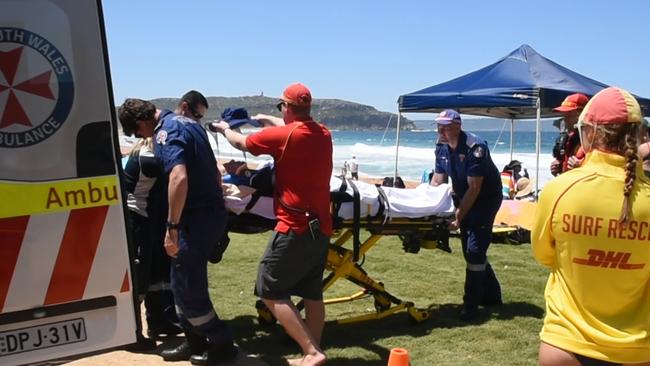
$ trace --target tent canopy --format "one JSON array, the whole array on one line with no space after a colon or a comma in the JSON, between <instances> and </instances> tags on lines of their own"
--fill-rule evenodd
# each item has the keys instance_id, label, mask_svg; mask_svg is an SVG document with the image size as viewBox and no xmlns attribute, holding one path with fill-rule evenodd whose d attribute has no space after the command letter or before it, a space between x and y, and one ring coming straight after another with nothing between
<instances>
[{"instance_id":1,"label":"tent canopy","mask_svg":"<svg viewBox=\"0 0 650 366\"><path fill-rule=\"evenodd\" d=\"M560 104L567 95L579 92L590 97L608 85L584 76L545 58L528 45L522 45L508 55L491 65L452 80L414 92L400 96L398 102L400 112L438 112L446 108L453 108L464 114L469 114L511 119L517 119L537 117L537 101L539 96L542 118L558 116L552 109ZM649 114L650 100L637 97L645 116Z\"/></svg>"}]
</instances>

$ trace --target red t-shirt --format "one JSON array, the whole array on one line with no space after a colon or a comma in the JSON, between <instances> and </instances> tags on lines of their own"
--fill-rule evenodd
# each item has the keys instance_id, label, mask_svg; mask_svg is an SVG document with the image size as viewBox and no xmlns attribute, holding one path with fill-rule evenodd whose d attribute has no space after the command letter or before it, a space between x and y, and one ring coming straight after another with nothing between
<instances>
[{"instance_id":1,"label":"red t-shirt","mask_svg":"<svg viewBox=\"0 0 650 366\"><path fill-rule=\"evenodd\" d=\"M308 228L307 222L315 216L319 219L322 232L329 236L332 232L332 222L330 212L330 189L329 184L333 167L332 158L333 150L331 134L327 128L313 121L301 122L296 121L287 125L278 127L268 127L257 133L250 135L246 138L246 147L254 155L267 154L272 156L275 161L275 190L274 209L278 222L275 228L278 232L286 233L291 230L299 234L304 233ZM310 217L305 216L306 211L310 212ZM279 196L282 203L277 200Z\"/></svg>"},{"instance_id":2,"label":"red t-shirt","mask_svg":"<svg viewBox=\"0 0 650 366\"><path fill-rule=\"evenodd\" d=\"M562 172L565 172L569 170L568 162L570 157L574 156L579 159L583 159L586 155L580 144L579 134L577 130L569 132L568 137L564 146L565 152L564 158L562 162Z\"/></svg>"}]
</instances>

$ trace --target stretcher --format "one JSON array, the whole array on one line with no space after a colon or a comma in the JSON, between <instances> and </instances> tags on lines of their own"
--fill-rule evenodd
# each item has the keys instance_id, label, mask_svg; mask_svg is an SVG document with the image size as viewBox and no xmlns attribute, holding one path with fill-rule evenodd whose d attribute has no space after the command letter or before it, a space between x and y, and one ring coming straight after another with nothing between
<instances>
[{"instance_id":1,"label":"stretcher","mask_svg":"<svg viewBox=\"0 0 650 366\"><path fill-rule=\"evenodd\" d=\"M382 282L375 279L363 269L363 264L367 254L384 236L399 236L405 252L416 253L422 248L429 249L435 248L450 252L448 223L455 210L448 185L433 187L425 184L413 189L401 189L385 187L333 177L330 183L332 200L331 208L335 230L329 247L323 286L324 293L339 280L346 280L358 286L359 290L347 296L324 299L326 305L336 304L372 298L376 312L335 320L340 324L351 323L383 318L401 311L406 311L412 321L418 323L426 320L429 316L428 311L416 308L413 302L403 300L389 292ZM226 194L226 205L232 213L229 222L230 231L242 233L257 233L273 229L275 222L273 214L271 197L248 198L249 192ZM262 302L258 301L256 305L259 323L275 323L275 318ZM360 238L360 230L368 231L369 236L362 242ZM301 301L297 306L301 310L303 306ZM254 205L250 205L251 199L256 201Z\"/></svg>"}]
</instances>

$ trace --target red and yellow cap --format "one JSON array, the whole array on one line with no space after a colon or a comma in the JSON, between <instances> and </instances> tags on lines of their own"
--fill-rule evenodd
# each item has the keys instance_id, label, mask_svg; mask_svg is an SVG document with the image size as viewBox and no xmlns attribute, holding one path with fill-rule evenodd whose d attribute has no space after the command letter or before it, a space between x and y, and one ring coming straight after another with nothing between
<instances>
[{"instance_id":1,"label":"red and yellow cap","mask_svg":"<svg viewBox=\"0 0 650 366\"><path fill-rule=\"evenodd\" d=\"M300 83L296 83L289 85L284 91L281 100L289 104L300 106L310 106L312 101L312 97L310 92L308 88L304 85Z\"/></svg>"},{"instance_id":2,"label":"red and yellow cap","mask_svg":"<svg viewBox=\"0 0 650 366\"><path fill-rule=\"evenodd\" d=\"M597 93L586 105L579 118L580 123L614 124L629 123L641 123L643 120L641 109L639 103L630 93L623 89L616 87L608 87Z\"/></svg>"},{"instance_id":3,"label":"red and yellow cap","mask_svg":"<svg viewBox=\"0 0 650 366\"><path fill-rule=\"evenodd\" d=\"M589 99L586 95L580 93L576 93L570 95L566 97L560 106L553 109L553 111L558 112L568 112L584 108L587 103Z\"/></svg>"}]
</instances>

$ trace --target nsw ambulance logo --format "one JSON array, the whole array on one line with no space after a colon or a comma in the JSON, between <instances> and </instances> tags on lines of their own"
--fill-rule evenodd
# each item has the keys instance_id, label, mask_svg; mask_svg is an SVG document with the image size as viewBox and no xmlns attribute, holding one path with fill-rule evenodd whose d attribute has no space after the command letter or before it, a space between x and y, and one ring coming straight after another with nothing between
<instances>
[{"instance_id":1,"label":"nsw ambulance logo","mask_svg":"<svg viewBox=\"0 0 650 366\"><path fill-rule=\"evenodd\" d=\"M74 96L74 84L70 66L59 50L45 38L35 33L20 28L0 27L0 147L9 148L19 148L36 144L52 136L64 123L72 107Z\"/></svg>"}]
</instances>

